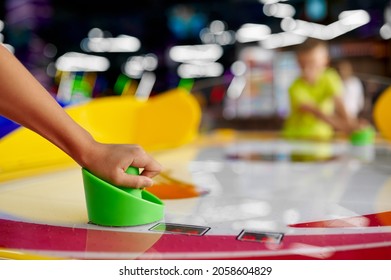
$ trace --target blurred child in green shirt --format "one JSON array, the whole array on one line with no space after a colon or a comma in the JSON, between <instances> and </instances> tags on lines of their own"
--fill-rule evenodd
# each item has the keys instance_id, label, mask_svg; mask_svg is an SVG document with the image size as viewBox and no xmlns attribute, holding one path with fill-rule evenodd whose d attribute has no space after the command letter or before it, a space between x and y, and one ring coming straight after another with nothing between
<instances>
[{"instance_id":1,"label":"blurred child in green shirt","mask_svg":"<svg viewBox=\"0 0 391 280\"><path fill-rule=\"evenodd\" d=\"M283 130L283 136L290 138L301 138L319 140L327 140L332 138L336 130L349 134L359 127L358 121L354 119L349 118L343 104L341 96L343 88L341 79L336 71L328 67L329 62L328 47L325 41L314 39L307 39L304 43L299 46L296 51L297 60L301 70L301 74L292 84L289 89L289 93L291 108L291 112L285 122Z\"/></svg>"}]
</instances>

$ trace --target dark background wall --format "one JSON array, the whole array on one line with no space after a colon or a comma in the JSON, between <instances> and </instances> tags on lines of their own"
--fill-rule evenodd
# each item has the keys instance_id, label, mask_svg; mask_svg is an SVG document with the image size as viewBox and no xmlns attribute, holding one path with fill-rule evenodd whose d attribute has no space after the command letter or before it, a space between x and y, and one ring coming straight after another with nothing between
<instances>
[{"instance_id":1,"label":"dark background wall","mask_svg":"<svg viewBox=\"0 0 391 280\"><path fill-rule=\"evenodd\" d=\"M0 19L4 20L6 24L3 31L5 43L9 43L15 47L15 53L32 71L66 52L73 51L81 51L80 44L81 40L87 36L89 29L96 27L108 32L109 36L116 36L120 34L132 35L140 39L142 46L138 54L155 53L159 59L157 90L163 90L173 86L177 81L170 80L169 69L166 60L166 54L169 47L175 44L196 44L201 43L197 32L214 20L223 20L229 30L236 30L243 24L249 22L267 24L275 32L281 32L280 19L268 17L262 12L263 4L256 0L201 0L195 1L153 0L131 1L115 0L103 1L61 0L2 0L0 6ZM345 10L364 9L372 16L370 23L354 31L335 39L333 43L357 41L364 42L375 42L379 41L388 49L388 42L380 39L379 30L384 22L384 10L390 5L388 0L341 0L327 1L327 12L324 17L317 19L309 15L306 8L310 0L291 0L286 2L294 6L296 10L295 18L323 24L328 24L337 20L339 13ZM170 23L174 10L181 5L191 9L195 20L193 25L184 26L175 32ZM112 81L118 74L120 65L130 54L104 54L110 59L112 66L106 74ZM390 76L391 71L387 57L382 58L366 69L378 75ZM236 58L237 45L225 47L225 54L220 60L227 68ZM55 45L56 51L54 57L47 58L40 56L46 44ZM370 61L364 57L357 58L357 66L363 70Z\"/></svg>"}]
</instances>

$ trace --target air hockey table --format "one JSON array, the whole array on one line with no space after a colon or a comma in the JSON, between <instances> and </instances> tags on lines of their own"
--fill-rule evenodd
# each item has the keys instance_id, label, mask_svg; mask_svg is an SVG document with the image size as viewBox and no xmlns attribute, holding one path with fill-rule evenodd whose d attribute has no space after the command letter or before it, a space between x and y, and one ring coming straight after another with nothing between
<instances>
[{"instance_id":1,"label":"air hockey table","mask_svg":"<svg viewBox=\"0 0 391 280\"><path fill-rule=\"evenodd\" d=\"M194 187L192 195L177 197L169 195L163 198L165 209L164 219L147 225L128 227L103 227L88 222L81 171L79 166L67 166L50 172L16 178L0 183L0 258L9 259L286 259L391 259L391 144L379 138L374 145L353 146L341 137L330 142L290 141L280 138L277 133L243 132L231 130L218 130L198 137L193 141L175 148L155 151L153 155L171 176Z\"/></svg>"}]
</instances>

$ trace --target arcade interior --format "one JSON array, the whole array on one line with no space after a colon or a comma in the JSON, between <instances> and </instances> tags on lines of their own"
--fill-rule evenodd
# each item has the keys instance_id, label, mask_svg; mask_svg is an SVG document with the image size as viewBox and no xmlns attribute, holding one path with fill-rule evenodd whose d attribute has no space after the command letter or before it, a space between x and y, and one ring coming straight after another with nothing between
<instances>
[{"instance_id":1,"label":"arcade interior","mask_svg":"<svg viewBox=\"0 0 391 280\"><path fill-rule=\"evenodd\" d=\"M5 0L0 3L0 42L25 66L72 118L101 142L139 144L164 166L162 172L154 178L154 185L136 194L119 189L84 170L62 151L30 130L0 115L0 259L270 259L274 260L309 259L391 259L391 1L385 0L251 0L145 1ZM294 114L304 114L308 120L316 118L296 104L291 86L303 76L303 65L298 58L298 48L313 39L327 44L327 67L337 79L328 87L337 89L347 117L364 125L350 131L334 129L324 137L306 126L304 135L285 137L286 122ZM326 107L319 98L314 106ZM331 114L337 109L324 109Z\"/></svg>"}]
</instances>

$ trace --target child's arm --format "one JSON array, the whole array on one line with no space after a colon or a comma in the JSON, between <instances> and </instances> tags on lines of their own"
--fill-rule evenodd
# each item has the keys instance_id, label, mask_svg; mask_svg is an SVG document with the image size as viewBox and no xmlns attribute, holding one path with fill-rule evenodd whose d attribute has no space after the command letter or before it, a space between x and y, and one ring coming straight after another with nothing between
<instances>
[{"instance_id":1,"label":"child's arm","mask_svg":"<svg viewBox=\"0 0 391 280\"><path fill-rule=\"evenodd\" d=\"M325 114L315 106L308 104L303 104L299 106L299 110L302 112L309 113L313 115L317 118L325 122L331 126L333 127L333 129L341 131L348 132L349 128L347 124L343 119L338 116L334 115L329 115Z\"/></svg>"},{"instance_id":2,"label":"child's arm","mask_svg":"<svg viewBox=\"0 0 391 280\"><path fill-rule=\"evenodd\" d=\"M68 154L78 163L100 177L118 185L131 187L147 187L152 185L152 177L160 172L161 166L138 145L116 145L97 143L88 132L75 122L69 116L55 100L15 57L0 44L0 114L11 119L43 136ZM130 165L144 169L141 176L133 176L125 173L126 168Z\"/></svg>"},{"instance_id":3,"label":"child's arm","mask_svg":"<svg viewBox=\"0 0 391 280\"><path fill-rule=\"evenodd\" d=\"M340 96L335 96L334 99L335 112L338 123L339 121L343 126L342 131L349 133L351 133L355 131L363 128L369 126L369 124L366 120L357 118L350 118L348 114L342 100Z\"/></svg>"},{"instance_id":4,"label":"child's arm","mask_svg":"<svg viewBox=\"0 0 391 280\"><path fill-rule=\"evenodd\" d=\"M354 119L349 118L344 105L340 97L336 95L334 98L335 114L331 115L324 114L323 112L313 105L305 104L300 105L299 110L303 112L309 113L327 123L331 126L336 130L344 132L349 134L365 125L365 123Z\"/></svg>"},{"instance_id":5,"label":"child's arm","mask_svg":"<svg viewBox=\"0 0 391 280\"><path fill-rule=\"evenodd\" d=\"M320 110L316 107L310 104L301 104L299 107L300 112L309 113L313 115L317 118L325 122L333 127L333 128L338 130L341 129L341 125L340 124L334 116L327 115L325 114Z\"/></svg>"}]
</instances>

